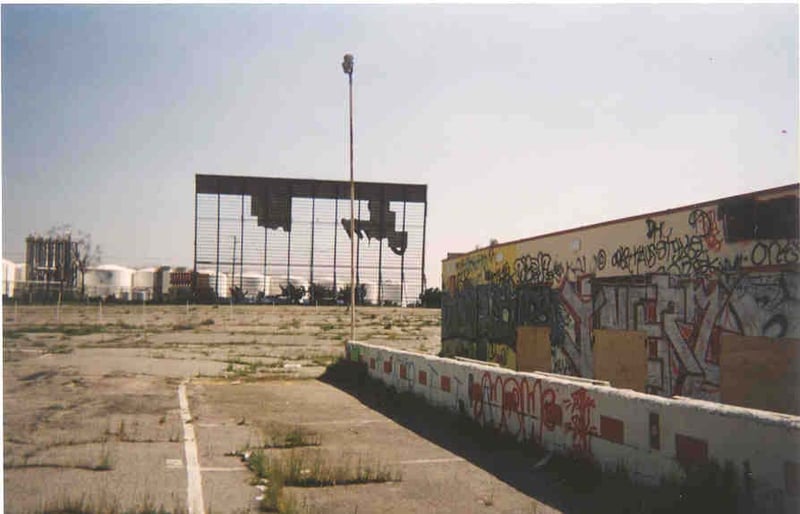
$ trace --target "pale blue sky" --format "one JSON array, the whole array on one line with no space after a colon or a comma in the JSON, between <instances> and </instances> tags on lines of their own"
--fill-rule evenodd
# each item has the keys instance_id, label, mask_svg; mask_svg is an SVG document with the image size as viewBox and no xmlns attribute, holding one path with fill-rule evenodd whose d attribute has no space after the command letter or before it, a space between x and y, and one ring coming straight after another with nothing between
<instances>
[{"instance_id":1,"label":"pale blue sky","mask_svg":"<svg viewBox=\"0 0 800 514\"><path fill-rule=\"evenodd\" d=\"M65 222L90 233L103 248L104 261L136 267L155 264L192 265L194 173L211 173L347 180L347 82L339 64L345 51L355 53L356 180L428 183L428 285L439 285L441 260L448 251L466 251L495 238L504 241L791 183L798 181L798 5L528 5L327 6L272 5L2 6L2 116L3 256L19 263L24 257L24 236Z\"/></svg>"}]
</instances>

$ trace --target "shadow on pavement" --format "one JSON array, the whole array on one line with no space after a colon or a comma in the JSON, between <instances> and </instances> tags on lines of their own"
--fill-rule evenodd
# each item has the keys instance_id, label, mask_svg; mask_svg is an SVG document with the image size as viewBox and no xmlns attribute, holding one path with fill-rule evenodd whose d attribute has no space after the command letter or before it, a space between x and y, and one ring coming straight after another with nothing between
<instances>
[{"instance_id":1,"label":"shadow on pavement","mask_svg":"<svg viewBox=\"0 0 800 514\"><path fill-rule=\"evenodd\" d=\"M396 393L381 382L368 377L360 364L343 361L331 367L318 379L352 396L369 408L377 411L420 436L481 468L522 493L544 504L567 514L596 511L591 492L585 489L594 489L597 484L597 477L591 477L586 488L562 477L560 473L549 465L537 470L534 466L545 457L545 453L531 446L527 446L478 425L467 418L431 406L423 399L408 393Z\"/></svg>"}]
</instances>

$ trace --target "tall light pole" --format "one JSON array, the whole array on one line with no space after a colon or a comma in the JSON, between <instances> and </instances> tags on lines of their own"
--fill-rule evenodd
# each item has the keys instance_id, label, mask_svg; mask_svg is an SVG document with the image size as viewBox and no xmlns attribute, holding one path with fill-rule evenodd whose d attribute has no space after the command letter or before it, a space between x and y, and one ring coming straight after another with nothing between
<instances>
[{"instance_id":1,"label":"tall light pole","mask_svg":"<svg viewBox=\"0 0 800 514\"><path fill-rule=\"evenodd\" d=\"M349 83L349 134L350 138L349 142L350 172L350 211L351 217L350 230L351 252L350 275L350 287L351 291L350 306L350 341L355 342L355 300L356 296L355 289L355 245L354 234L355 218L354 202L355 194L353 164L353 82L352 78L354 63L354 59L352 54L345 54L343 59L342 66L344 73L348 75Z\"/></svg>"}]
</instances>

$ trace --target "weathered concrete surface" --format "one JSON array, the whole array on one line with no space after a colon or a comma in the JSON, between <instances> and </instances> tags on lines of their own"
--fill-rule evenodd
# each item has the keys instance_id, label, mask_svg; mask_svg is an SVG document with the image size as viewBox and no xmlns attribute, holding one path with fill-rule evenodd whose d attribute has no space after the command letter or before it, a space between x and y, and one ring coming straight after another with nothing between
<instances>
[{"instance_id":1,"label":"weathered concrete surface","mask_svg":"<svg viewBox=\"0 0 800 514\"><path fill-rule=\"evenodd\" d=\"M800 417L750 409L685 398L668 399L613 387L604 382L542 373L516 372L475 362L459 361L361 343L348 343L348 357L365 365L369 375L400 391L409 391L427 399L429 403L456 412L463 412L482 425L496 428L502 433L563 453L581 454L596 460L608 470L622 463L638 481L657 484L660 480L682 475L683 466L714 461L720 464L731 461L736 472L749 480L755 504L767 508L779 507L789 513L797 510L797 471L800 454Z\"/></svg>"},{"instance_id":2,"label":"weathered concrete surface","mask_svg":"<svg viewBox=\"0 0 800 514\"><path fill-rule=\"evenodd\" d=\"M546 476L531 481L533 463L516 455L486 451L448 427L428 427L425 420L395 420L344 391L316 380L328 362L342 355L348 317L342 308L235 307L232 316L229 307L174 307L104 306L101 320L96 306L64 306L57 322L55 307L21 307L4 310L3 370L4 432L4 507L6 512L36 512L45 507L83 499L84 506L118 505L122 511L148 504L176 511L187 507L187 476L177 393L179 383L190 377L187 389L196 436L206 509L216 513L257 512L256 490L250 483L252 476L239 459L224 454L257 443L269 426L302 426L321 434L321 451L334 457L364 455L401 470L403 479L396 483L289 490L313 512L401 512L554 512L546 504L562 511L580 511L576 503ZM439 311L407 309L359 309L359 334L370 341L434 354L439 350Z\"/></svg>"},{"instance_id":3,"label":"weathered concrete surface","mask_svg":"<svg viewBox=\"0 0 800 514\"><path fill-rule=\"evenodd\" d=\"M432 512L559 512L547 504L565 503L551 496L558 487L547 475L537 475L533 468L534 461L511 453L480 448L476 443L461 436L450 427L424 427L424 420L395 420L367 406L351 395L331 385L315 380L299 381L275 381L233 385L217 382L199 382L192 385L192 401L200 418L198 422L202 467L235 467L240 459L223 455L257 442L271 426L299 426L318 433L321 439L319 450L326 459L376 460L403 473L401 482L318 488L289 488L290 493L316 512L346 513L367 512L423 513ZM223 491L229 487L235 488L237 497L254 498L259 492L253 487L242 486L235 472L204 472L204 487L208 491ZM286 454L291 450L269 450L273 455ZM207 491L206 501L220 502ZM546 500L537 500L532 496L537 492ZM574 506L578 500L572 499L566 504ZM523 491L516 486L528 482ZM236 505L245 506L240 499Z\"/></svg>"}]
</instances>

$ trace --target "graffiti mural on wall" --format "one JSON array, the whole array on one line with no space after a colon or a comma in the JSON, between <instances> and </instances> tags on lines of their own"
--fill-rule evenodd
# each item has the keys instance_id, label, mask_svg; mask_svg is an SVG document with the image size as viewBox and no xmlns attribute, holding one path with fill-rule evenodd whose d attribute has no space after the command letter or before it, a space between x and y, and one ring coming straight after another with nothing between
<instances>
[{"instance_id":1,"label":"graffiti mural on wall","mask_svg":"<svg viewBox=\"0 0 800 514\"><path fill-rule=\"evenodd\" d=\"M516 329L520 326L542 326L550 328L552 372L593 378L592 329L639 331L646 333L648 360L648 391L664 395L679 395L718 400L720 381L719 355L724 334L778 338L800 338L800 272L800 242L792 222L770 220L776 212L787 214L798 201L779 198L760 202L721 202L716 208L686 209L680 230L663 219L648 217L640 226L643 243L617 245L564 259L543 250L517 255L518 250L500 246L457 260L455 278L444 295L442 338L475 345L474 356L514 367L516 360ZM751 239L765 232L775 239ZM762 225L755 224L755 215Z\"/></svg>"},{"instance_id":2,"label":"graffiti mural on wall","mask_svg":"<svg viewBox=\"0 0 800 514\"><path fill-rule=\"evenodd\" d=\"M593 372L591 337L593 306L591 292L591 276L585 275L574 283L563 280L558 289L559 293L559 300L557 313L551 326L550 338L553 369L556 373L593 378Z\"/></svg>"},{"instance_id":3,"label":"graffiti mural on wall","mask_svg":"<svg viewBox=\"0 0 800 514\"><path fill-rule=\"evenodd\" d=\"M516 369L516 353L510 345L501 343L495 344L489 343L487 347L487 361L497 363L504 367L512 369Z\"/></svg>"},{"instance_id":4,"label":"graffiti mural on wall","mask_svg":"<svg viewBox=\"0 0 800 514\"><path fill-rule=\"evenodd\" d=\"M522 325L549 326L552 356L555 371L563 374L588 377L592 377L591 333L593 308L591 290L591 277L587 275L574 282L562 281L558 289L540 285L526 285L516 288L510 283L466 286L455 295L446 294L443 303L443 340L457 338L476 343L476 355L465 355L498 362L506 365L517 360L492 358L502 352L497 348L498 344L507 345L507 354L515 354L516 327Z\"/></svg>"},{"instance_id":5,"label":"graffiti mural on wall","mask_svg":"<svg viewBox=\"0 0 800 514\"><path fill-rule=\"evenodd\" d=\"M592 411L596 406L595 399L594 401L585 389L581 388L572 393L570 399L565 402L571 412L570 421L565 424L565 429L572 433L573 441L573 449L581 454L591 454L591 440L590 436L597 435L597 429L592 423Z\"/></svg>"},{"instance_id":6,"label":"graffiti mural on wall","mask_svg":"<svg viewBox=\"0 0 800 514\"><path fill-rule=\"evenodd\" d=\"M544 434L548 432L554 432L559 426L566 433L570 433L572 437L572 450L580 454L591 455L591 437L598 434L594 419L595 401L583 387L573 391L569 397L559 398L558 393L551 387L545 387L541 379L532 379L509 376L495 375L486 371L478 381L470 373L468 387L471 406L472 417L481 424L491 426L522 440L541 446ZM568 420L564 420L564 412L568 412Z\"/></svg>"},{"instance_id":7,"label":"graffiti mural on wall","mask_svg":"<svg viewBox=\"0 0 800 514\"><path fill-rule=\"evenodd\" d=\"M703 276L708 274L738 270L741 266L741 255L733 259L714 255L721 247L721 242L717 239L718 229L708 221L703 222L698 220L710 220L709 215L702 216L693 211L688 217L694 233L680 236L673 236L673 229L664 230L663 226L650 219L646 220L648 242L644 244L628 245L619 245L611 255L611 266L619 270L634 275L650 272L665 273L683 276Z\"/></svg>"},{"instance_id":8,"label":"graffiti mural on wall","mask_svg":"<svg viewBox=\"0 0 800 514\"><path fill-rule=\"evenodd\" d=\"M743 275L724 275L711 279L682 280L665 274L651 275L642 280L626 282L595 280L596 327L600 328L643 331L647 333L649 351L648 388L653 392L711 399L717 399L719 387L719 358L721 338L726 333L750 336L783 337L800 338L800 326L796 314L800 305L798 298L800 274L788 272L776 273L754 273Z\"/></svg>"}]
</instances>

